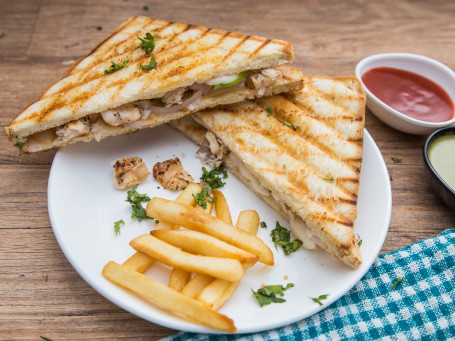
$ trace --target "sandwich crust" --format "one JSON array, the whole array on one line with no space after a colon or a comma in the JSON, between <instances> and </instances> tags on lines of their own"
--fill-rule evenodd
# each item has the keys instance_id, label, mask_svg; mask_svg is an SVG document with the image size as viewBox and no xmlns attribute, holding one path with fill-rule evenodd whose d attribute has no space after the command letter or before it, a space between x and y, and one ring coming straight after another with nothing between
<instances>
[{"instance_id":1,"label":"sandwich crust","mask_svg":"<svg viewBox=\"0 0 455 341\"><path fill-rule=\"evenodd\" d=\"M234 75L246 70L252 70L278 66L290 62L293 57L292 45L288 42L248 35L205 27L139 16L130 18L99 44L85 57L76 63L69 71L65 77L48 88L37 101L23 110L4 131L10 139L20 138L59 126L74 120L128 103L140 100L161 97L169 91L196 83L204 83L211 79L228 75ZM137 48L140 43L136 36L143 37L147 33L159 35L153 54L158 64L156 69L145 71L139 69L140 64L148 64L152 54L146 55L143 50ZM109 74L103 72L111 67L111 61L119 64L126 60L130 61L119 71Z\"/></svg>"}]
</instances>

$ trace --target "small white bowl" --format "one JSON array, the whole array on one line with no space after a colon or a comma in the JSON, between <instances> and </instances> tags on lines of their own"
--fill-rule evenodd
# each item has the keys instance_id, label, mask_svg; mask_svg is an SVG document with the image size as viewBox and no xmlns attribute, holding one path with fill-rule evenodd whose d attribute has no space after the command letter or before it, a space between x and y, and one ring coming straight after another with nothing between
<instances>
[{"instance_id":1,"label":"small white bowl","mask_svg":"<svg viewBox=\"0 0 455 341\"><path fill-rule=\"evenodd\" d=\"M455 116L450 120L442 122L428 122L412 118L403 114L389 106L376 97L365 85L362 80L362 75L367 71L373 68L380 67L390 67L409 71L418 74L431 80L441 86L447 93L450 97L453 103L455 103L455 72L443 64L433 59L419 55L404 53L385 53L370 56L365 58L358 63L356 67L356 75L362 83L367 95L367 105L372 112L382 121L392 127L403 132L411 134L428 134L438 129L455 123Z\"/></svg>"}]
</instances>

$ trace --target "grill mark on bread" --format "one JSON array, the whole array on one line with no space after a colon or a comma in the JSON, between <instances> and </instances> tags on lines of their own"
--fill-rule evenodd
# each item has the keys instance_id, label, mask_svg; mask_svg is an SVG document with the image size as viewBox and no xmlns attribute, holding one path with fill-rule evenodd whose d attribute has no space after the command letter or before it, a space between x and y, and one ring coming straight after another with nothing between
<instances>
[{"instance_id":1,"label":"grill mark on bread","mask_svg":"<svg viewBox=\"0 0 455 341\"><path fill-rule=\"evenodd\" d=\"M263 43L259 46L251 53L250 54L249 56L250 58L258 53L262 49L272 41L271 39L265 39Z\"/></svg>"},{"instance_id":2,"label":"grill mark on bread","mask_svg":"<svg viewBox=\"0 0 455 341\"><path fill-rule=\"evenodd\" d=\"M244 44L246 40L247 40L252 36L245 35L235 46L231 48L227 54L223 58L220 63L215 67L220 68L218 67L223 66L226 60L230 57L231 57L234 52L243 44ZM227 35L233 36L232 37L236 38L236 35L231 32Z\"/></svg>"}]
</instances>

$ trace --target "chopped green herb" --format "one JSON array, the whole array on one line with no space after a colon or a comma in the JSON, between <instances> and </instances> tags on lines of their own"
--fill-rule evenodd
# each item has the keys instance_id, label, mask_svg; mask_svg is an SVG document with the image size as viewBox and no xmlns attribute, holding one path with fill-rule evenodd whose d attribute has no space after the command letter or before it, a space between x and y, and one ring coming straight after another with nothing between
<instances>
[{"instance_id":1,"label":"chopped green herb","mask_svg":"<svg viewBox=\"0 0 455 341\"><path fill-rule=\"evenodd\" d=\"M267 117L271 116L272 114L272 108L268 107L266 109L267 113Z\"/></svg>"},{"instance_id":2,"label":"chopped green herb","mask_svg":"<svg viewBox=\"0 0 455 341\"><path fill-rule=\"evenodd\" d=\"M18 147L21 152L22 150L22 148L25 142L26 141L18 141L13 145L17 147Z\"/></svg>"},{"instance_id":3,"label":"chopped green herb","mask_svg":"<svg viewBox=\"0 0 455 341\"><path fill-rule=\"evenodd\" d=\"M148 9L148 6L143 6L143 10L146 11L148 11L149 7Z\"/></svg>"},{"instance_id":4,"label":"chopped green herb","mask_svg":"<svg viewBox=\"0 0 455 341\"><path fill-rule=\"evenodd\" d=\"M103 29L102 26L97 26L96 29L100 31Z\"/></svg>"},{"instance_id":5,"label":"chopped green herb","mask_svg":"<svg viewBox=\"0 0 455 341\"><path fill-rule=\"evenodd\" d=\"M319 101L319 99L317 98L314 100Z\"/></svg>"},{"instance_id":6,"label":"chopped green herb","mask_svg":"<svg viewBox=\"0 0 455 341\"><path fill-rule=\"evenodd\" d=\"M358 241L358 246L360 247L362 244L363 240L362 239Z\"/></svg>"},{"instance_id":7,"label":"chopped green herb","mask_svg":"<svg viewBox=\"0 0 455 341\"><path fill-rule=\"evenodd\" d=\"M395 281L391 288L394 289L396 288L398 284L402 283L404 281L404 277L398 277Z\"/></svg>"},{"instance_id":8,"label":"chopped green herb","mask_svg":"<svg viewBox=\"0 0 455 341\"><path fill-rule=\"evenodd\" d=\"M303 243L299 239L295 239L291 242L291 235L290 237L291 232L284 227L280 225L277 220L275 229L272 230L270 234L277 250L279 244L282 248L285 255L289 255L291 253L297 251L301 247Z\"/></svg>"},{"instance_id":9,"label":"chopped green herb","mask_svg":"<svg viewBox=\"0 0 455 341\"><path fill-rule=\"evenodd\" d=\"M137 187L138 186L134 186L132 189L127 192L127 197L126 201L130 203L132 207L132 213L131 218L133 219L137 219L140 221L143 219L154 219L152 218L147 216L144 208L141 203L142 202L147 202L151 199L145 194L140 194L136 191Z\"/></svg>"},{"instance_id":10,"label":"chopped green herb","mask_svg":"<svg viewBox=\"0 0 455 341\"><path fill-rule=\"evenodd\" d=\"M192 195L195 200L196 204L205 209L207 209L207 202L208 190L207 188L203 188L201 192L196 195L192 194Z\"/></svg>"},{"instance_id":11,"label":"chopped green herb","mask_svg":"<svg viewBox=\"0 0 455 341\"><path fill-rule=\"evenodd\" d=\"M119 235L120 233L120 225L124 225L125 224L123 220L119 220L119 221L114 222L114 231L116 235Z\"/></svg>"},{"instance_id":12,"label":"chopped green herb","mask_svg":"<svg viewBox=\"0 0 455 341\"><path fill-rule=\"evenodd\" d=\"M141 45L138 46L138 48L142 48L145 52L147 54L148 54L153 51L153 50L155 47L155 38L160 38L160 36L158 35L153 35L150 33L146 33L146 35L144 38L140 38L138 35L137 38L141 41Z\"/></svg>"},{"instance_id":13,"label":"chopped green herb","mask_svg":"<svg viewBox=\"0 0 455 341\"><path fill-rule=\"evenodd\" d=\"M333 182L334 181L334 177L332 176L330 172L328 172L328 177L326 178L321 178L324 180L329 182Z\"/></svg>"},{"instance_id":14,"label":"chopped green herb","mask_svg":"<svg viewBox=\"0 0 455 341\"><path fill-rule=\"evenodd\" d=\"M394 157L391 158L394 163L402 163L402 159Z\"/></svg>"},{"instance_id":15,"label":"chopped green herb","mask_svg":"<svg viewBox=\"0 0 455 341\"><path fill-rule=\"evenodd\" d=\"M295 105L297 105L297 101L294 99L292 99L291 102Z\"/></svg>"},{"instance_id":16,"label":"chopped green herb","mask_svg":"<svg viewBox=\"0 0 455 341\"><path fill-rule=\"evenodd\" d=\"M332 97L332 100L335 100L335 97Z\"/></svg>"},{"instance_id":17,"label":"chopped green herb","mask_svg":"<svg viewBox=\"0 0 455 341\"><path fill-rule=\"evenodd\" d=\"M224 179L228 178L227 170L225 169L223 165L220 166L210 171L209 171L204 167L202 167L202 175L200 179L205 182L209 185L211 189L215 189L222 188L226 183L221 180L221 177L218 176L222 174Z\"/></svg>"},{"instance_id":18,"label":"chopped green herb","mask_svg":"<svg viewBox=\"0 0 455 341\"><path fill-rule=\"evenodd\" d=\"M158 28L156 28L152 31L157 32L158 30Z\"/></svg>"},{"instance_id":19,"label":"chopped green herb","mask_svg":"<svg viewBox=\"0 0 455 341\"><path fill-rule=\"evenodd\" d=\"M0 35L0 38L4 38L5 37L5 33L3 31Z\"/></svg>"},{"instance_id":20,"label":"chopped green herb","mask_svg":"<svg viewBox=\"0 0 455 341\"><path fill-rule=\"evenodd\" d=\"M281 303L286 302L286 300L276 296L284 296L284 291L292 287L294 287L294 283L288 283L285 287L281 285L269 285L259 289L256 292L252 289L251 289L258 302L261 307L273 303Z\"/></svg>"},{"instance_id":21,"label":"chopped green herb","mask_svg":"<svg viewBox=\"0 0 455 341\"><path fill-rule=\"evenodd\" d=\"M267 228L267 226L265 222L260 222L261 229L262 228Z\"/></svg>"},{"instance_id":22,"label":"chopped green herb","mask_svg":"<svg viewBox=\"0 0 455 341\"><path fill-rule=\"evenodd\" d=\"M295 126L287 121L283 121L283 124L291 128L295 131L297 130L298 126Z\"/></svg>"},{"instance_id":23,"label":"chopped green herb","mask_svg":"<svg viewBox=\"0 0 455 341\"><path fill-rule=\"evenodd\" d=\"M216 90L220 88L224 88L232 86L240 82L248 75L250 71L244 71L239 74L236 79L231 82L227 83L222 83L215 85L213 89Z\"/></svg>"},{"instance_id":24,"label":"chopped green herb","mask_svg":"<svg viewBox=\"0 0 455 341\"><path fill-rule=\"evenodd\" d=\"M152 57L149 64L140 64L140 67L138 67L142 70L151 70L156 68L157 67L157 63L155 57L156 56L152 56Z\"/></svg>"},{"instance_id":25,"label":"chopped green herb","mask_svg":"<svg viewBox=\"0 0 455 341\"><path fill-rule=\"evenodd\" d=\"M310 299L322 306L324 304L320 301L323 300L327 299L329 295L327 294L324 295L320 295L320 296L316 298L311 298L310 296Z\"/></svg>"},{"instance_id":26,"label":"chopped green herb","mask_svg":"<svg viewBox=\"0 0 455 341\"><path fill-rule=\"evenodd\" d=\"M355 119L351 118L350 123L353 123L355 121L353 120Z\"/></svg>"},{"instance_id":27,"label":"chopped green herb","mask_svg":"<svg viewBox=\"0 0 455 341\"><path fill-rule=\"evenodd\" d=\"M110 69L105 70L104 73L106 74L110 74L120 70L126 66L129 62L129 60L128 59L119 64L114 63L112 60Z\"/></svg>"},{"instance_id":28,"label":"chopped green herb","mask_svg":"<svg viewBox=\"0 0 455 341\"><path fill-rule=\"evenodd\" d=\"M40 338L46 341L54 341L52 339L42 336L40 336Z\"/></svg>"},{"instance_id":29,"label":"chopped green herb","mask_svg":"<svg viewBox=\"0 0 455 341\"><path fill-rule=\"evenodd\" d=\"M216 203L217 202L217 198L216 197L210 198L212 197L207 197L207 201L210 203Z\"/></svg>"}]
</instances>

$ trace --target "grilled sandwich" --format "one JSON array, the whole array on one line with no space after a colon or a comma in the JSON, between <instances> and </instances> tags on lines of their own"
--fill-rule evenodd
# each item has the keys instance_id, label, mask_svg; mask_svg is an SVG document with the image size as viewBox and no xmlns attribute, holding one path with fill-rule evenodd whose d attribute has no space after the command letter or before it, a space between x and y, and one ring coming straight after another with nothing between
<instances>
[{"instance_id":1,"label":"grilled sandwich","mask_svg":"<svg viewBox=\"0 0 455 341\"><path fill-rule=\"evenodd\" d=\"M63 78L48 88L39 99L18 115L4 131L11 140L27 138L22 150L29 153L42 151L82 141L100 140L109 136L130 133L139 129L153 127L187 115L197 110L302 88L302 75L300 71L283 65L290 62L293 57L292 45L288 42L182 23L178 23L144 17L132 17L120 26L85 57L76 63Z\"/></svg>"},{"instance_id":2,"label":"grilled sandwich","mask_svg":"<svg viewBox=\"0 0 455 341\"><path fill-rule=\"evenodd\" d=\"M365 96L359 81L354 77L333 78L323 77L304 77L305 88L299 91L202 111L170 123L201 146L198 155L203 161L215 167L222 163L238 178L273 208L289 221L294 235L303 241L306 248L322 247L352 268L357 268L362 260L353 227L357 214L357 202L362 159L365 104Z\"/></svg>"}]
</instances>

